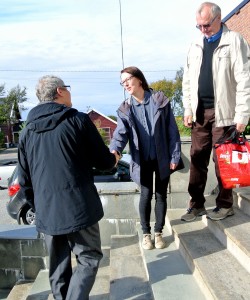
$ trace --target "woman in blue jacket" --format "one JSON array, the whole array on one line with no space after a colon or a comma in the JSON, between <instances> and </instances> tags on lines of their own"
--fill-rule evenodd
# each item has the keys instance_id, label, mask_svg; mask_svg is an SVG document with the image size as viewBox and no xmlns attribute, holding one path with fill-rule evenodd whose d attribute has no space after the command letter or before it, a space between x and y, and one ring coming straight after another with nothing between
<instances>
[{"instance_id":1,"label":"woman in blue jacket","mask_svg":"<svg viewBox=\"0 0 250 300\"><path fill-rule=\"evenodd\" d=\"M149 250L154 248L151 238L150 216L151 212L151 202L153 194L153 180L155 172L155 225L154 229L155 235L155 247L160 249L167 246L162 238L162 231L165 224L165 219L167 208L167 188L171 171L175 169L180 159L181 151L180 135L175 120L168 98L161 92L154 92L150 89L146 80L142 72L136 67L131 66L126 68L121 71L121 84L131 97L122 102L117 112L118 116L116 129L111 142L110 149L113 153L120 155L128 142L129 144L131 157L130 172L132 180L139 184L141 188L140 202L139 205L140 218L143 234L142 248Z\"/></svg>"}]
</instances>

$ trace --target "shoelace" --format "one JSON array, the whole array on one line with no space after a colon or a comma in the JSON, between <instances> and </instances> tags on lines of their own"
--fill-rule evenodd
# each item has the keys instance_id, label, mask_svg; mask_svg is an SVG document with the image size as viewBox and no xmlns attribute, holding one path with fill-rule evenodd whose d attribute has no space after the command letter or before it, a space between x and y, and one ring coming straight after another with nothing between
<instances>
[{"instance_id":1,"label":"shoelace","mask_svg":"<svg viewBox=\"0 0 250 300\"><path fill-rule=\"evenodd\" d=\"M220 208L219 207L215 207L217 208L214 208L213 212L219 212Z\"/></svg>"},{"instance_id":2,"label":"shoelace","mask_svg":"<svg viewBox=\"0 0 250 300\"><path fill-rule=\"evenodd\" d=\"M187 212L190 213L192 212L193 208L194 207L191 207L187 209Z\"/></svg>"}]
</instances>

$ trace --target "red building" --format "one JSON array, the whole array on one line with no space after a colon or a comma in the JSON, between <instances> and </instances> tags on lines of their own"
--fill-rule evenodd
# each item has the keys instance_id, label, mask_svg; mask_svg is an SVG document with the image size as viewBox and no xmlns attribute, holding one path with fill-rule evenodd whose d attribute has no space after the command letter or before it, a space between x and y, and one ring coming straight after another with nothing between
<instances>
[{"instance_id":1,"label":"red building","mask_svg":"<svg viewBox=\"0 0 250 300\"><path fill-rule=\"evenodd\" d=\"M222 20L228 27L230 29L237 32L241 33L241 34L248 42L250 45L250 0L247 0L243 1L233 10Z\"/></svg>"},{"instance_id":2,"label":"red building","mask_svg":"<svg viewBox=\"0 0 250 300\"><path fill-rule=\"evenodd\" d=\"M93 109L92 109L88 112L87 113L92 121L99 130L102 129L105 133L105 138L109 144L113 136L113 133L115 129L117 126L117 122L112 119Z\"/></svg>"}]
</instances>

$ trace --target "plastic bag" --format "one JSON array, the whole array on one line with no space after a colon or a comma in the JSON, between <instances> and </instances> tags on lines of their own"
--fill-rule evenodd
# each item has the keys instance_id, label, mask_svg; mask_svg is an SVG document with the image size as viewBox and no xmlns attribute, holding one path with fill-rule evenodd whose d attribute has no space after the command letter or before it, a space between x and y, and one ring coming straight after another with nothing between
<instances>
[{"instance_id":1,"label":"plastic bag","mask_svg":"<svg viewBox=\"0 0 250 300\"><path fill-rule=\"evenodd\" d=\"M231 127L228 132L227 132L219 139L215 145L215 150L218 163L219 170L222 182L224 188L229 189L250 186L250 145L246 138L245 138L244 134L240 134L236 131L235 127ZM231 130L231 135L228 137L230 133Z\"/></svg>"}]
</instances>

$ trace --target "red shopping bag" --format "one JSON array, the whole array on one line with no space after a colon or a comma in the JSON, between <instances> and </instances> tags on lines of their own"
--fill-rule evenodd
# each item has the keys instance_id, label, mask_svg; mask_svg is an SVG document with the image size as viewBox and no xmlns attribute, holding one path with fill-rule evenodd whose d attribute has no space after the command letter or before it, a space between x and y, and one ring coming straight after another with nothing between
<instances>
[{"instance_id":1,"label":"red shopping bag","mask_svg":"<svg viewBox=\"0 0 250 300\"><path fill-rule=\"evenodd\" d=\"M234 127L229 129L233 132L231 134L228 138L228 132L222 137L218 140L214 147L215 147L216 155L218 163L219 170L222 182L224 188L229 189L250 186L250 145L249 143L243 134L239 134Z\"/></svg>"}]
</instances>

